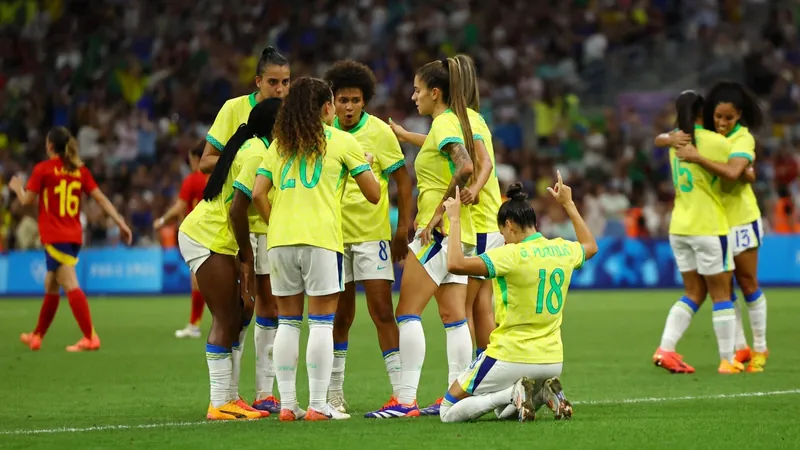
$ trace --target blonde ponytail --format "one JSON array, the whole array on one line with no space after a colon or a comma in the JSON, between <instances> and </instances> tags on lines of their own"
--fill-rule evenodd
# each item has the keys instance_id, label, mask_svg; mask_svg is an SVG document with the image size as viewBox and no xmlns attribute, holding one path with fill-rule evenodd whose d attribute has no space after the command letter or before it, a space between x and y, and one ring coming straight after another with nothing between
<instances>
[{"instance_id":1,"label":"blonde ponytail","mask_svg":"<svg viewBox=\"0 0 800 450\"><path fill-rule=\"evenodd\" d=\"M457 117L463 133L465 146L471 160L475 169L474 173L478 173L479 169L479 162L476 157L475 146L473 138L473 134L467 111L469 106L468 101L468 96L472 97L471 93L476 91L474 84L474 70L470 69L474 66L470 58L461 54L460 57L447 59L448 64L449 82L450 87L449 92L450 108Z\"/></svg>"},{"instance_id":2,"label":"blonde ponytail","mask_svg":"<svg viewBox=\"0 0 800 450\"><path fill-rule=\"evenodd\" d=\"M79 149L77 141L74 137L70 137L67 143L62 159L66 168L71 171L76 170L83 166L83 163L79 155Z\"/></svg>"}]
</instances>

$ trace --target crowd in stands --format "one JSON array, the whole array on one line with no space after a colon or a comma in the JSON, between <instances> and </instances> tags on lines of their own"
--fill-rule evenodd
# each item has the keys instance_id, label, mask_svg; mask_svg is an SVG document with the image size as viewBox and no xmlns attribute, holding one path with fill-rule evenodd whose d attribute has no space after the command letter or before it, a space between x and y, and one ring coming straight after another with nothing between
<instances>
[{"instance_id":1,"label":"crowd in stands","mask_svg":"<svg viewBox=\"0 0 800 450\"><path fill-rule=\"evenodd\" d=\"M601 77L615 53L639 42L712 44L707 57L732 59L739 74L762 99L772 121L758 136L757 190L768 228L778 198L800 198L797 180L800 136L800 7L762 0L513 0L497 3L468 0L386 0L332 1L244 0L225 2L214 0L98 0L90 3L74 0L8 0L0 3L0 172L3 184L15 173L29 173L34 163L44 158L44 135L51 126L67 126L77 137L82 158L134 231L136 245L173 245L170 238L154 233L152 223L173 201L183 177L188 174L187 151L204 136L224 100L251 92L257 56L265 45L273 45L291 60L292 76L321 75L333 60L350 58L362 61L374 69L380 86L367 110L383 119L391 118L412 131L427 133L429 121L417 115L411 97L414 70L426 62L462 51L475 57L481 79L481 111L494 132L497 171L503 185L520 179L531 195L545 235L575 237L568 220L544 192L559 168L575 189L588 222L597 235L649 237L666 235L672 190L667 149L653 147L653 136L675 127L670 103L679 90L660 97L656 107L625 106L613 101L600 105L585 101L607 85ZM35 209L23 208L3 185L2 194L3 249L37 247ZM82 213L88 245L118 245L117 229L88 198ZM761 14L765 22L758 33L744 33L746 21ZM412 174L416 148L404 148Z\"/></svg>"}]
</instances>

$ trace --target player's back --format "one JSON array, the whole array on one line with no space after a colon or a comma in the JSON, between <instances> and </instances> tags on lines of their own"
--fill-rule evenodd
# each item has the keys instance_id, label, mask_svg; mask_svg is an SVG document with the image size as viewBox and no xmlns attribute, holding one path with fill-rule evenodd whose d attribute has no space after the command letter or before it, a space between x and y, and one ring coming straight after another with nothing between
<instances>
[{"instance_id":1,"label":"player's back","mask_svg":"<svg viewBox=\"0 0 800 450\"><path fill-rule=\"evenodd\" d=\"M537 233L516 244L510 244L488 251L480 256L487 265L490 277L494 279L495 317L498 327L491 333L487 355L496 359L510 362L544 364L563 362L563 349L560 330L563 310L573 271L585 262L585 253L580 243L559 239L547 239Z\"/></svg>"},{"instance_id":2,"label":"player's back","mask_svg":"<svg viewBox=\"0 0 800 450\"><path fill-rule=\"evenodd\" d=\"M494 168L491 173L489 178L480 193L479 204L472 206L472 214L474 222L475 231L478 233L487 233L500 231L497 225L497 213L501 205L502 201L498 178L496 172L496 161L493 146L492 135L482 115L472 109L468 109L468 114L473 133L474 140L481 140L486 148L492 164Z\"/></svg>"},{"instance_id":3,"label":"player's back","mask_svg":"<svg viewBox=\"0 0 800 450\"><path fill-rule=\"evenodd\" d=\"M324 156L312 159L293 155L284 157L279 141L273 141L264 159L263 171L273 182L274 192L267 240L269 248L293 245L310 245L342 253L343 247L341 210L342 196L348 173L354 176L371 169L365 160L360 144L352 135L325 125L326 148Z\"/></svg>"},{"instance_id":4,"label":"player's back","mask_svg":"<svg viewBox=\"0 0 800 450\"><path fill-rule=\"evenodd\" d=\"M202 200L185 219L180 227L180 231L207 248L217 253L229 255L235 255L238 251L238 246L229 224L228 214L236 188L252 198L252 190L257 170L264 156L263 145L259 147L258 139L252 138L243 144L236 154L220 193L214 198L208 201Z\"/></svg>"},{"instance_id":5,"label":"player's back","mask_svg":"<svg viewBox=\"0 0 800 450\"><path fill-rule=\"evenodd\" d=\"M247 123L251 111L257 104L255 92L248 95L237 97L229 100L224 103L207 134L206 141L212 144L217 150L222 151L225 145L241 124Z\"/></svg>"},{"instance_id":6,"label":"player's back","mask_svg":"<svg viewBox=\"0 0 800 450\"><path fill-rule=\"evenodd\" d=\"M675 192L675 200L669 230L669 234L695 236L719 236L728 234L729 227L722 201L721 179L697 164L681 161L676 155L676 149L670 148L670 161ZM695 139L698 152L707 159L718 162L727 162L730 152L730 143L722 136L696 125L695 130Z\"/></svg>"},{"instance_id":7,"label":"player's back","mask_svg":"<svg viewBox=\"0 0 800 450\"><path fill-rule=\"evenodd\" d=\"M98 187L88 169L83 166L74 170L68 170L61 159L53 158L36 164L27 185L27 190L39 193L39 214L38 218L41 241L46 244L61 242L82 244L82 226L80 221L81 201L82 193L90 193Z\"/></svg>"},{"instance_id":8,"label":"player's back","mask_svg":"<svg viewBox=\"0 0 800 450\"><path fill-rule=\"evenodd\" d=\"M761 217L761 212L751 184L737 180L731 182L723 180L722 185L723 195L722 199L729 225L733 227L751 223ZM753 164L755 157L755 140L748 128L738 124L726 137L731 145L731 152L729 158L740 157L748 159Z\"/></svg>"}]
</instances>

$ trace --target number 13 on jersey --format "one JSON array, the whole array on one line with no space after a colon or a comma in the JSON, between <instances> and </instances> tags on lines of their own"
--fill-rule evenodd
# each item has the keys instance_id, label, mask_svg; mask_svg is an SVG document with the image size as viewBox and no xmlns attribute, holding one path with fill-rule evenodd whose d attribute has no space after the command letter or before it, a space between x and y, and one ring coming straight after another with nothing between
<instances>
[{"instance_id":1,"label":"number 13 on jersey","mask_svg":"<svg viewBox=\"0 0 800 450\"><path fill-rule=\"evenodd\" d=\"M81 189L82 185L80 181L73 181L61 180L59 184L53 189L53 193L57 196L58 208L58 215L62 217L75 217L79 212ZM45 189L43 198L45 209L50 212L49 200L49 196Z\"/></svg>"}]
</instances>

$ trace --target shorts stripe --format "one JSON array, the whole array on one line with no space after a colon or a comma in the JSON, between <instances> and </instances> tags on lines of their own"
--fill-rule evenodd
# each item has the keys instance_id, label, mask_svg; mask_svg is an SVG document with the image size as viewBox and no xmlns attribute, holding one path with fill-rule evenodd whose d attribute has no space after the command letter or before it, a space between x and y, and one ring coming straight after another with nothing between
<instances>
[{"instance_id":1,"label":"shorts stripe","mask_svg":"<svg viewBox=\"0 0 800 450\"><path fill-rule=\"evenodd\" d=\"M338 276L340 292L344 290L344 276L343 257L342 253L337 252L337 264Z\"/></svg>"},{"instance_id":2,"label":"shorts stripe","mask_svg":"<svg viewBox=\"0 0 800 450\"><path fill-rule=\"evenodd\" d=\"M468 383L466 388L464 389L466 393L472 395L476 389L480 384L494 365L497 360L488 356L484 356L484 361L475 369L471 375Z\"/></svg>"},{"instance_id":3,"label":"shorts stripe","mask_svg":"<svg viewBox=\"0 0 800 450\"><path fill-rule=\"evenodd\" d=\"M487 233L477 233L477 238L476 253L478 255L482 254L486 252L487 237Z\"/></svg>"},{"instance_id":4,"label":"shorts stripe","mask_svg":"<svg viewBox=\"0 0 800 450\"><path fill-rule=\"evenodd\" d=\"M423 249L416 256L419 261L424 265L434 257L441 251L442 247L443 235L437 231L434 230L433 235L433 242L428 244L427 248L423 247Z\"/></svg>"},{"instance_id":5,"label":"shorts stripe","mask_svg":"<svg viewBox=\"0 0 800 450\"><path fill-rule=\"evenodd\" d=\"M45 249L48 255L56 261L61 264L69 266L75 266L78 262L78 258L69 254L58 249L52 244L45 245Z\"/></svg>"},{"instance_id":6,"label":"shorts stripe","mask_svg":"<svg viewBox=\"0 0 800 450\"><path fill-rule=\"evenodd\" d=\"M757 219L757 220L752 222L751 225L759 248L761 245L761 238L759 228L759 220L761 219Z\"/></svg>"},{"instance_id":7,"label":"shorts stripe","mask_svg":"<svg viewBox=\"0 0 800 450\"><path fill-rule=\"evenodd\" d=\"M723 271L730 271L730 264L728 256L728 239L726 235L721 235L723 236L719 236L722 252L723 262Z\"/></svg>"}]
</instances>

